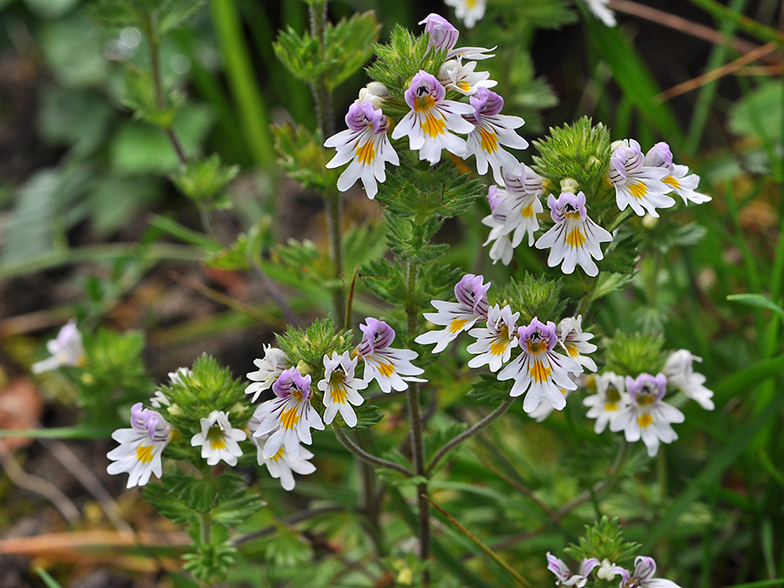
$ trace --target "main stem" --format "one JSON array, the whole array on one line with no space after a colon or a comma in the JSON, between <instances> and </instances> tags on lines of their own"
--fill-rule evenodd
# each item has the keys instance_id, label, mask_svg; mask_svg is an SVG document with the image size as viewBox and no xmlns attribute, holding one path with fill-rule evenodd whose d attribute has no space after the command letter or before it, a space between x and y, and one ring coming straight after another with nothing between
<instances>
[{"instance_id":1,"label":"main stem","mask_svg":"<svg viewBox=\"0 0 784 588\"><path fill-rule=\"evenodd\" d=\"M326 211L329 237L335 278L340 282L343 272L342 235L342 205L339 192L331 190L325 195ZM330 137L335 134L335 127L331 96L323 76L310 84L316 106L318 122L323 139ZM323 58L326 54L325 37L325 31L327 23L327 0L321 2L314 2L309 5L310 23L310 33L312 38L319 40ZM336 325L343 325L345 321L346 304L342 284L333 289L332 294Z\"/></svg>"},{"instance_id":2,"label":"main stem","mask_svg":"<svg viewBox=\"0 0 784 588\"><path fill-rule=\"evenodd\" d=\"M411 382L407 390L409 420L411 428L411 437L412 457L415 475L425 477L426 471L424 460L423 426L420 402L419 382ZM429 502L427 498L427 483L423 482L417 486L417 495L419 516L420 559L424 562L428 562L430 555L430 545ZM407 266L408 298L406 305L406 310L408 321L408 335L410 340L415 337L417 329L418 309L415 303L415 297L417 278L416 266L408 262ZM430 585L430 571L426 568L423 574L423 585Z\"/></svg>"}]
</instances>

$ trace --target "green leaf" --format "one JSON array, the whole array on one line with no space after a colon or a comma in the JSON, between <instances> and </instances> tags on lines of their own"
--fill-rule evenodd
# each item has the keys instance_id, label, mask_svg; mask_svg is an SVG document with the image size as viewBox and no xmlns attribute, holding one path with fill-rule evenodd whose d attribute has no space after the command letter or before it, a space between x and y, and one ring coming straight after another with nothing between
<instances>
[{"instance_id":1,"label":"green leaf","mask_svg":"<svg viewBox=\"0 0 784 588\"><path fill-rule=\"evenodd\" d=\"M343 19L335 25L328 25L325 32L325 43L327 50L323 60L326 65L323 78L327 88L331 91L357 71L369 60L372 54L372 46L377 40L381 26L372 10L361 14L356 14L348 20Z\"/></svg>"},{"instance_id":2,"label":"green leaf","mask_svg":"<svg viewBox=\"0 0 784 588\"><path fill-rule=\"evenodd\" d=\"M109 74L109 67L104 55L106 33L98 26L85 20L79 15L74 14L65 18L43 23L39 37L39 45L46 62L60 82L66 87L75 88L104 84Z\"/></svg>"},{"instance_id":3,"label":"green leaf","mask_svg":"<svg viewBox=\"0 0 784 588\"><path fill-rule=\"evenodd\" d=\"M489 404L498 404L508 398L511 387L510 382L502 382L498 380L496 376L489 374L479 374L479 380L472 385L471 389L467 394L467 396L479 402Z\"/></svg>"},{"instance_id":4,"label":"green leaf","mask_svg":"<svg viewBox=\"0 0 784 588\"><path fill-rule=\"evenodd\" d=\"M261 500L257 492L248 489L246 490L238 489L234 496L221 501L219 505L211 511L212 520L216 523L226 525L238 525L245 522L254 514L266 506L265 502Z\"/></svg>"},{"instance_id":5,"label":"green leaf","mask_svg":"<svg viewBox=\"0 0 784 588\"><path fill-rule=\"evenodd\" d=\"M591 300L594 301L613 292L620 290L633 281L634 277L634 273L626 274L613 273L605 272L601 272L598 278L598 283L591 296Z\"/></svg>"},{"instance_id":6,"label":"green leaf","mask_svg":"<svg viewBox=\"0 0 784 588\"><path fill-rule=\"evenodd\" d=\"M206 4L206 0L162 0L156 12L158 27L158 34L161 35L184 24L189 20Z\"/></svg>"},{"instance_id":7,"label":"green leaf","mask_svg":"<svg viewBox=\"0 0 784 588\"><path fill-rule=\"evenodd\" d=\"M42 568L38 566L34 566L34 570L42 580L48 588L62 588L62 586L49 574Z\"/></svg>"},{"instance_id":8,"label":"green leaf","mask_svg":"<svg viewBox=\"0 0 784 588\"><path fill-rule=\"evenodd\" d=\"M158 512L176 524L182 524L194 522L196 517L195 513L176 496L171 494L169 485L162 483L149 483L144 487L143 496Z\"/></svg>"},{"instance_id":9,"label":"green leaf","mask_svg":"<svg viewBox=\"0 0 784 588\"><path fill-rule=\"evenodd\" d=\"M377 406L364 403L355 409L358 421L353 430L361 430L369 428L380 422L384 418L385 414L380 412Z\"/></svg>"},{"instance_id":10,"label":"green leaf","mask_svg":"<svg viewBox=\"0 0 784 588\"><path fill-rule=\"evenodd\" d=\"M222 193L239 172L239 166L223 166L220 157L217 153L207 158L190 161L180 172L175 174L172 179L176 186L187 196L197 203L206 205L208 209L227 208L231 206L231 202Z\"/></svg>"},{"instance_id":11,"label":"green leaf","mask_svg":"<svg viewBox=\"0 0 784 588\"><path fill-rule=\"evenodd\" d=\"M735 302L749 306L769 310L779 315L784 321L784 309L773 302L766 296L759 294L753 294L746 293L742 294L728 295L727 300L731 302Z\"/></svg>"},{"instance_id":12,"label":"green leaf","mask_svg":"<svg viewBox=\"0 0 784 588\"><path fill-rule=\"evenodd\" d=\"M275 149L280 157L279 162L287 171L292 178L302 183L305 188L315 188L324 193L335 192L340 170L327 169L326 165L334 154L323 147L323 140L318 132L313 133L301 125L296 128L289 124L271 126L275 142Z\"/></svg>"}]
</instances>

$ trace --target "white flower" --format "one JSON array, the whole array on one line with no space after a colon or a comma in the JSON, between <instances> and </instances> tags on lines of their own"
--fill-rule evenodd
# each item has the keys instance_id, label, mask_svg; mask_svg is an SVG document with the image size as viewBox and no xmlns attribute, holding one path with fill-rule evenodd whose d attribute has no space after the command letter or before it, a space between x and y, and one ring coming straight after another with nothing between
<instances>
[{"instance_id":1,"label":"white flower","mask_svg":"<svg viewBox=\"0 0 784 588\"><path fill-rule=\"evenodd\" d=\"M700 179L697 174L689 174L689 168L684 165L677 165L673 163L672 153L668 144L663 141L654 145L645 155L644 165L665 169L669 174L662 179L663 183L669 186L673 192L680 195L686 205L690 202L700 204L711 200L710 196L696 192Z\"/></svg>"},{"instance_id":2,"label":"white flower","mask_svg":"<svg viewBox=\"0 0 784 588\"><path fill-rule=\"evenodd\" d=\"M395 337L395 331L386 323L370 317L360 327L364 337L354 352L365 362L363 380L368 383L375 378L383 392L388 393L393 389L399 391L408 389L408 382L424 382L425 380L415 377L425 371L415 366L410 361L419 356L415 351L390 347Z\"/></svg>"},{"instance_id":3,"label":"white flower","mask_svg":"<svg viewBox=\"0 0 784 588\"><path fill-rule=\"evenodd\" d=\"M439 70L438 79L447 89L455 90L467 96L475 95L479 88L490 88L496 86L498 82L489 79L490 75L489 72L475 72L477 64L474 60L463 64L462 57L457 57L446 61Z\"/></svg>"},{"instance_id":4,"label":"white flower","mask_svg":"<svg viewBox=\"0 0 784 588\"><path fill-rule=\"evenodd\" d=\"M31 371L36 374L56 369L62 366L70 366L83 367L87 361L87 357L82 342L82 336L77 327L75 319L71 319L68 323L61 328L55 339L47 342L47 349L51 355L51 357L39 362L35 363L31 366Z\"/></svg>"},{"instance_id":5,"label":"white flower","mask_svg":"<svg viewBox=\"0 0 784 588\"><path fill-rule=\"evenodd\" d=\"M455 8L457 18L462 20L466 27L471 28L480 20L482 19L485 13L486 5L487 0L444 0L445 4Z\"/></svg>"},{"instance_id":6,"label":"white flower","mask_svg":"<svg viewBox=\"0 0 784 588\"><path fill-rule=\"evenodd\" d=\"M390 94L387 88L382 83L374 81L369 83L359 91L357 101L362 102L367 101L376 109L380 109L385 100L389 98Z\"/></svg>"},{"instance_id":7,"label":"white flower","mask_svg":"<svg viewBox=\"0 0 784 588\"><path fill-rule=\"evenodd\" d=\"M614 13L606 7L610 0L584 0L593 14L602 21L607 26L612 27L616 25Z\"/></svg>"},{"instance_id":8,"label":"white flower","mask_svg":"<svg viewBox=\"0 0 784 588\"><path fill-rule=\"evenodd\" d=\"M687 350L683 349L672 353L668 358L663 369L669 384L674 387L683 391L686 396L696 401L706 410L713 410L716 406L712 400L713 392L703 385L706 380L705 376L693 371L693 361L703 361L698 357L693 355Z\"/></svg>"},{"instance_id":9,"label":"white flower","mask_svg":"<svg viewBox=\"0 0 784 588\"><path fill-rule=\"evenodd\" d=\"M542 399L537 407L527 415L539 423L543 422L554 410L553 406L546 400ZM565 399L567 399L572 392L569 390L561 389Z\"/></svg>"},{"instance_id":10,"label":"white flower","mask_svg":"<svg viewBox=\"0 0 784 588\"><path fill-rule=\"evenodd\" d=\"M325 408L324 420L326 424L331 424L338 411L349 428L357 425L357 417L351 405L358 406L364 402L364 398L358 391L367 387L367 382L355 377L354 373L358 359L351 357L348 351L340 355L333 351L331 359L325 354L323 361L325 370L324 377L316 386L324 393L323 400Z\"/></svg>"},{"instance_id":11,"label":"white flower","mask_svg":"<svg viewBox=\"0 0 784 588\"><path fill-rule=\"evenodd\" d=\"M287 359L285 354L281 349L274 348L270 345L264 345L263 348L265 354L263 359L255 359L254 363L258 369L257 371L248 373L246 377L253 382L246 387L245 393L254 395L250 402L256 402L261 392L271 388L276 379L280 376L287 367Z\"/></svg>"},{"instance_id":12,"label":"white flower","mask_svg":"<svg viewBox=\"0 0 784 588\"><path fill-rule=\"evenodd\" d=\"M600 564L597 558L584 558L580 564L578 574L572 574L567 565L560 559L547 552L548 569L555 574L557 578L556 585L562 585L571 587L582 588L587 582L587 577L594 568Z\"/></svg>"},{"instance_id":13,"label":"white flower","mask_svg":"<svg viewBox=\"0 0 784 588\"><path fill-rule=\"evenodd\" d=\"M142 408L142 403L137 403L131 408L130 429L118 429L112 433L112 438L121 445L109 452L107 456L112 462L107 468L108 473L114 475L124 472L129 473L127 488L146 485L153 473L160 479L162 472L162 452L171 439L171 432L170 427L163 417L157 412Z\"/></svg>"},{"instance_id":14,"label":"white flower","mask_svg":"<svg viewBox=\"0 0 784 588\"><path fill-rule=\"evenodd\" d=\"M468 367L477 368L487 364L492 372L498 371L504 363L508 362L513 348L518 345L516 320L521 316L519 312L512 314L509 304L500 309L497 304L488 309L486 326L475 328L469 331L470 335L478 340L467 347L468 352L478 356L468 361Z\"/></svg>"},{"instance_id":15,"label":"white flower","mask_svg":"<svg viewBox=\"0 0 784 588\"><path fill-rule=\"evenodd\" d=\"M622 579L619 588L681 588L671 580L653 578L656 572L656 563L652 558L638 555L635 559L635 568L633 576L627 569L617 566L612 571L621 575Z\"/></svg>"},{"instance_id":16,"label":"white flower","mask_svg":"<svg viewBox=\"0 0 784 588\"><path fill-rule=\"evenodd\" d=\"M483 246L493 243L489 253L490 257L495 265L497 261L501 260L504 265L508 265L511 261L513 254L513 248L511 239L508 233L503 232L507 217L502 211L501 204L507 195L506 191L500 189L496 186L491 186L488 195L488 199L491 209L491 214L482 219L482 223L491 228L488 238Z\"/></svg>"},{"instance_id":17,"label":"white flower","mask_svg":"<svg viewBox=\"0 0 784 588\"><path fill-rule=\"evenodd\" d=\"M268 458L263 457L263 448L269 436L265 435L258 437L253 435L262 422L255 415L248 423L248 430L252 441L257 449L257 461L259 465L265 465L270 475L275 479L279 479L282 487L289 492L295 488L295 482L292 472L302 475L308 475L315 471L316 467L307 460L314 458L312 453L305 448L300 448L298 457L294 460L289 456L284 447L280 448L276 454Z\"/></svg>"},{"instance_id":18,"label":"white flower","mask_svg":"<svg viewBox=\"0 0 784 588\"><path fill-rule=\"evenodd\" d=\"M348 129L334 135L325 141L324 146L337 149L337 154L326 164L326 168L334 168L351 162L338 179L337 186L340 191L345 191L355 184L357 180L361 179L367 195L372 200L378 192L377 181L384 182L386 178L385 171L385 162L399 165L399 159L387 136L389 121L382 111L374 106L374 100L359 100L351 105L345 119Z\"/></svg>"},{"instance_id":19,"label":"white flower","mask_svg":"<svg viewBox=\"0 0 784 588\"><path fill-rule=\"evenodd\" d=\"M525 164L521 164L514 170L504 170L503 175L505 188L497 190L502 199L499 205L501 215L505 217L503 232L507 234L514 232L511 245L516 248L522 241L527 233L529 240L528 245L532 246L534 242L534 233L540 228L536 215L544 210L538 196L544 193L544 179Z\"/></svg>"},{"instance_id":20,"label":"white flower","mask_svg":"<svg viewBox=\"0 0 784 588\"><path fill-rule=\"evenodd\" d=\"M272 433L265 444L263 451L264 458L270 458L278 453L279 449L284 446L291 459L295 460L299 457L300 447L299 442L312 444L310 429L324 430L324 425L319 415L311 405L312 392L310 387L311 375L302 376L297 368L289 368L282 373L274 383L272 388L276 397L261 404L253 414L262 422L254 434L258 437Z\"/></svg>"},{"instance_id":21,"label":"white flower","mask_svg":"<svg viewBox=\"0 0 784 588\"><path fill-rule=\"evenodd\" d=\"M598 578L610 581L614 579L617 574L613 571L616 566L607 559L603 559L599 568L596 574Z\"/></svg>"},{"instance_id":22,"label":"white flower","mask_svg":"<svg viewBox=\"0 0 784 588\"><path fill-rule=\"evenodd\" d=\"M605 372L595 376L597 394L585 398L582 403L590 408L586 416L597 420L594 429L597 434L602 433L606 427L610 423L629 407L631 401L625 390L624 377L611 372Z\"/></svg>"},{"instance_id":23,"label":"white flower","mask_svg":"<svg viewBox=\"0 0 784 588\"><path fill-rule=\"evenodd\" d=\"M543 397L556 409L561 411L566 405L564 390L574 390L578 387L569 376L569 373L578 374L583 370L578 363L569 357L558 354L554 351L557 341L555 324L550 320L545 326L535 317L528 326L518 328L518 335L522 353L502 370L498 375L500 381L514 379L514 384L510 392L511 396L516 397L528 391L524 401L524 411L530 413L536 409Z\"/></svg>"},{"instance_id":24,"label":"white flower","mask_svg":"<svg viewBox=\"0 0 784 588\"><path fill-rule=\"evenodd\" d=\"M440 331L430 331L420 335L414 341L421 344L429 344L436 343L433 353L441 352L462 332L471 328L478 319L487 317L488 307L487 293L491 285L490 283L483 284L483 277L472 274L466 274L454 288L455 296L458 302L449 302L437 300L431 301L431 305L437 309L438 313L424 313L425 318L434 324L447 327Z\"/></svg>"},{"instance_id":25,"label":"white flower","mask_svg":"<svg viewBox=\"0 0 784 588\"><path fill-rule=\"evenodd\" d=\"M468 59L481 60L493 57L495 56L489 52L496 48L490 49L478 47L470 47L454 48L459 36L459 31L448 21L439 15L431 13L418 24L425 24L425 33L429 33L429 47L438 50L447 50L447 60L457 57Z\"/></svg>"},{"instance_id":26,"label":"white flower","mask_svg":"<svg viewBox=\"0 0 784 588\"><path fill-rule=\"evenodd\" d=\"M666 391L667 381L666 376L661 372L654 377L644 372L635 379L627 376L625 380L626 387L631 403L620 412L616 418L610 422L610 429L615 432L623 430L627 441L634 442L642 439L648 450L648 455L652 457L657 454L660 442L669 443L678 439L677 435L670 424L684 422L684 414L676 408L662 401Z\"/></svg>"},{"instance_id":27,"label":"white flower","mask_svg":"<svg viewBox=\"0 0 784 588\"><path fill-rule=\"evenodd\" d=\"M551 210L551 217L556 224L537 240L536 247L540 249L550 248L548 259L548 267L554 267L562 263L561 270L566 274L571 274L579 263L588 276L597 276L599 271L593 259L602 260L603 256L600 243L612 241L612 235L588 217L585 205L586 198L581 190L576 196L572 193L563 192L557 200L552 194L548 197L548 205Z\"/></svg>"},{"instance_id":28,"label":"white flower","mask_svg":"<svg viewBox=\"0 0 784 588\"><path fill-rule=\"evenodd\" d=\"M202 446L201 457L207 459L208 465L213 466L218 464L222 460L231 466L236 466L238 458L243 454L238 442L246 439L247 435L243 430L232 428L229 419L229 415L223 411L212 411L208 417L200 419L201 431L191 438L191 447Z\"/></svg>"},{"instance_id":29,"label":"white flower","mask_svg":"<svg viewBox=\"0 0 784 588\"><path fill-rule=\"evenodd\" d=\"M421 70L413 78L410 86L404 94L405 101L412 110L400 121L393 131L392 138L396 140L408 135L410 150L419 151L419 160L427 160L433 165L440 161L442 148L461 157L465 155L466 147L465 140L449 132L470 133L474 126L461 117L474 111L470 105L445 99L445 88L433 75Z\"/></svg>"},{"instance_id":30,"label":"white flower","mask_svg":"<svg viewBox=\"0 0 784 588\"><path fill-rule=\"evenodd\" d=\"M581 354L596 352L597 346L589 342L594 337L592 333L583 332L582 327L582 317L580 314L577 318L571 317L567 317L561 320L557 326L557 332L559 344L567 351L568 355L574 359L582 366L590 371L595 372L597 368L596 364L593 359Z\"/></svg>"},{"instance_id":31,"label":"white flower","mask_svg":"<svg viewBox=\"0 0 784 588\"><path fill-rule=\"evenodd\" d=\"M167 374L171 383L174 384L183 384L183 377L193 377L193 371L189 368L185 367L181 367L174 371Z\"/></svg>"},{"instance_id":32,"label":"white flower","mask_svg":"<svg viewBox=\"0 0 784 588\"><path fill-rule=\"evenodd\" d=\"M149 399L149 403L153 408L160 409L165 406L171 406L171 402L165 395L162 391L156 390L153 397Z\"/></svg>"},{"instance_id":33,"label":"white flower","mask_svg":"<svg viewBox=\"0 0 784 588\"><path fill-rule=\"evenodd\" d=\"M675 200L665 195L673 189L662 181L668 174L667 169L645 165L639 142L629 139L613 144L615 148L611 156L608 178L616 191L616 202L620 210L624 210L629 205L637 216L643 216L647 213L656 218L660 217L655 208L669 208L675 204Z\"/></svg>"},{"instance_id":34,"label":"white flower","mask_svg":"<svg viewBox=\"0 0 784 588\"><path fill-rule=\"evenodd\" d=\"M529 143L514 131L525 123L521 117L500 114L504 102L502 97L488 89L479 87L469 101L475 112L465 116L466 120L476 127L468 134L466 157L475 154L478 174L483 175L487 172L488 162L492 168L495 182L502 183L501 169L514 173L520 169L520 164L515 157L501 147L502 145L518 149L526 149Z\"/></svg>"}]
</instances>

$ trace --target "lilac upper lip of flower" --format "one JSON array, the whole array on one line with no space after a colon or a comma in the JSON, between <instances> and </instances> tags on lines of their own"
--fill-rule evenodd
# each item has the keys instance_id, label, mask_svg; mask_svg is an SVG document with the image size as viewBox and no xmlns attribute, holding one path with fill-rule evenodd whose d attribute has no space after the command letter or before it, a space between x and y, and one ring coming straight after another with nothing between
<instances>
[{"instance_id":1,"label":"lilac upper lip of flower","mask_svg":"<svg viewBox=\"0 0 784 588\"><path fill-rule=\"evenodd\" d=\"M355 103L351 105L345 119L347 126L354 132L363 132L369 125L372 129L374 134L382 133L388 131L388 124L387 119L383 114L381 110L376 108L368 101L364 101Z\"/></svg>"},{"instance_id":2,"label":"lilac upper lip of flower","mask_svg":"<svg viewBox=\"0 0 784 588\"><path fill-rule=\"evenodd\" d=\"M557 200L552 194L548 197L547 203L551 210L551 216L554 222L564 222L567 211L565 207L569 206L578 211L581 217L586 217L585 196L581 191L578 195L568 192L563 192Z\"/></svg>"},{"instance_id":3,"label":"lilac upper lip of flower","mask_svg":"<svg viewBox=\"0 0 784 588\"><path fill-rule=\"evenodd\" d=\"M406 102L412 110L416 110L415 104L416 99L425 96L432 96L437 104L445 98L445 90L442 84L433 75L421 70L413 77L410 87L405 91L404 96Z\"/></svg>"},{"instance_id":4,"label":"lilac upper lip of flower","mask_svg":"<svg viewBox=\"0 0 784 588\"><path fill-rule=\"evenodd\" d=\"M430 34L429 41L430 45L438 50L449 50L453 49L459 36L459 32L454 26L441 16L434 13L431 13L424 19L417 24L425 24L425 32Z\"/></svg>"},{"instance_id":5,"label":"lilac upper lip of flower","mask_svg":"<svg viewBox=\"0 0 784 588\"><path fill-rule=\"evenodd\" d=\"M526 341L536 332L539 332L542 339L546 342L548 351L552 350L555 346L557 341L556 330L555 324L551 321L546 324L541 323L535 316L534 318L528 326L523 326L519 327L518 331L521 342Z\"/></svg>"},{"instance_id":6,"label":"lilac upper lip of flower","mask_svg":"<svg viewBox=\"0 0 784 588\"><path fill-rule=\"evenodd\" d=\"M486 316L488 311L489 305L487 298L487 293L491 285L488 281L487 285L482 285L483 277L467 273L455 287L455 294L458 301L471 308L476 316Z\"/></svg>"},{"instance_id":7,"label":"lilac upper lip of flower","mask_svg":"<svg viewBox=\"0 0 784 588\"><path fill-rule=\"evenodd\" d=\"M667 383L666 376L662 373L657 374L655 377L646 373L642 373L635 380L628 376L626 378L626 385L627 391L636 403L638 394L645 388L651 389L655 396L655 400L659 400L665 395Z\"/></svg>"},{"instance_id":8,"label":"lilac upper lip of flower","mask_svg":"<svg viewBox=\"0 0 784 588\"><path fill-rule=\"evenodd\" d=\"M283 371L272 387L273 391L278 397L283 398L290 396L293 387L301 391L303 400L309 400L311 393L310 387L311 381L311 376L307 375L303 376L295 366Z\"/></svg>"},{"instance_id":9,"label":"lilac upper lip of flower","mask_svg":"<svg viewBox=\"0 0 784 588\"><path fill-rule=\"evenodd\" d=\"M504 102L503 98L496 93L483 87L479 87L474 95L469 98L469 102L475 111L475 114L465 116L464 118L473 124L479 125L483 116L491 116L498 115L503 108Z\"/></svg>"},{"instance_id":10,"label":"lilac upper lip of flower","mask_svg":"<svg viewBox=\"0 0 784 588\"><path fill-rule=\"evenodd\" d=\"M366 318L366 325L360 324L360 330L365 334L357 349L358 354L364 356L370 355L389 346L394 341L395 335L395 331L387 323L371 317Z\"/></svg>"}]
</instances>

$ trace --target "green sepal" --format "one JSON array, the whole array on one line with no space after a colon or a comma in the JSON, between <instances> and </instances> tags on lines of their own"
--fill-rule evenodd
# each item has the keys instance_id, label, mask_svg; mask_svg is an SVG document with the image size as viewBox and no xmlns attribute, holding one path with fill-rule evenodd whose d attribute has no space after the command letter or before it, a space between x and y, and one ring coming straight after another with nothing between
<instances>
[{"instance_id":1,"label":"green sepal","mask_svg":"<svg viewBox=\"0 0 784 588\"><path fill-rule=\"evenodd\" d=\"M549 321L559 322L566 305L566 301L559 298L562 286L562 279L551 280L543 276L536 277L526 272L522 282L512 279L503 290L502 299L512 307L512 309L521 313L519 324L521 325L530 323L535 316L540 322L545 323Z\"/></svg>"},{"instance_id":2,"label":"green sepal","mask_svg":"<svg viewBox=\"0 0 784 588\"><path fill-rule=\"evenodd\" d=\"M312 132L301 125L294 127L289 124L271 126L271 130L275 140L275 148L280 157L278 161L292 178L302 183L305 188L314 188L325 194L335 192L340 170L326 168L326 165L335 154L323 147L324 140L318 131Z\"/></svg>"},{"instance_id":3,"label":"green sepal","mask_svg":"<svg viewBox=\"0 0 784 588\"><path fill-rule=\"evenodd\" d=\"M239 174L239 166L223 166L219 154L215 154L210 157L191 161L178 172L170 177L181 192L198 204L203 205L210 209L226 209L231 207L231 202L223 193L227 186Z\"/></svg>"},{"instance_id":4,"label":"green sepal","mask_svg":"<svg viewBox=\"0 0 784 588\"><path fill-rule=\"evenodd\" d=\"M310 374L314 383L321 379L324 372L323 356L331 357L333 352L340 354L350 350L352 346L352 337L350 329L336 332L334 321L330 315L326 318L316 320L306 329L295 327L288 327L285 333L277 337L279 347L286 355L290 363L295 365L303 375Z\"/></svg>"},{"instance_id":5,"label":"green sepal","mask_svg":"<svg viewBox=\"0 0 784 588\"><path fill-rule=\"evenodd\" d=\"M575 561L580 561L584 558L596 558L600 561L608 560L616 565L629 569L633 569L633 561L642 546L638 543L626 541L623 537L623 533L619 526L617 517L610 520L606 515L589 528L586 524L586 534L578 539L578 544L571 543L565 550Z\"/></svg>"},{"instance_id":6,"label":"green sepal","mask_svg":"<svg viewBox=\"0 0 784 588\"><path fill-rule=\"evenodd\" d=\"M324 31L325 45L323 50L318 39L311 37L307 31L299 35L292 27L280 33L273 47L277 57L295 77L306 82L313 83L320 81L331 91L361 68L371 57L371 47L378 37L380 27L372 10L361 14L356 14L348 20L344 19L334 25L329 23Z\"/></svg>"},{"instance_id":7,"label":"green sepal","mask_svg":"<svg viewBox=\"0 0 784 588\"><path fill-rule=\"evenodd\" d=\"M666 359L662 352L662 348L664 340L662 335L655 335L640 333L628 334L618 331L607 344L605 355L606 363L605 370L614 372L620 375L635 377L642 373L654 375L662 370Z\"/></svg>"}]
</instances>

